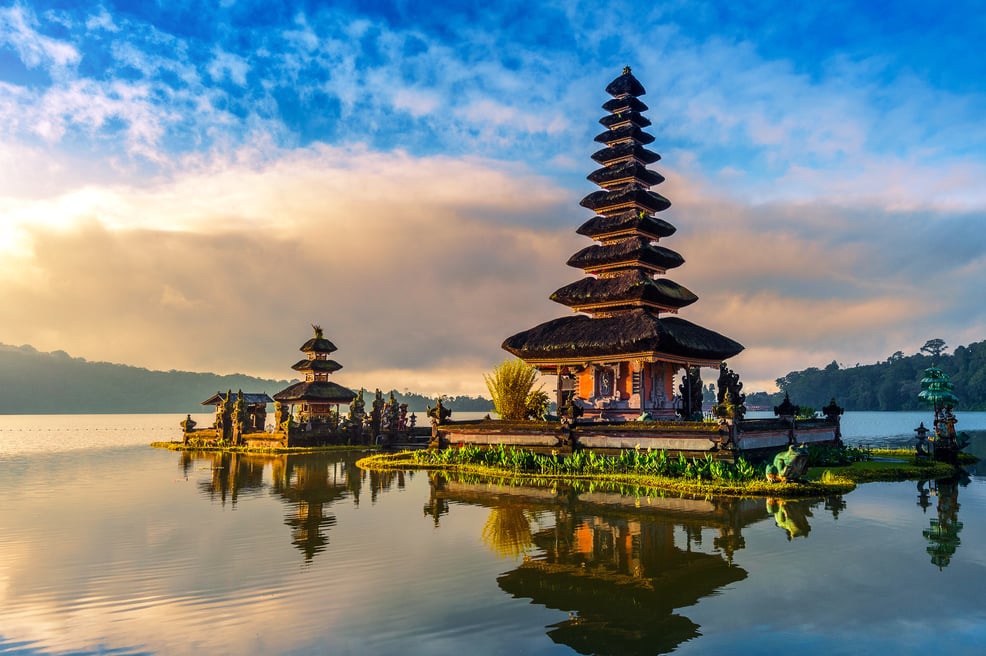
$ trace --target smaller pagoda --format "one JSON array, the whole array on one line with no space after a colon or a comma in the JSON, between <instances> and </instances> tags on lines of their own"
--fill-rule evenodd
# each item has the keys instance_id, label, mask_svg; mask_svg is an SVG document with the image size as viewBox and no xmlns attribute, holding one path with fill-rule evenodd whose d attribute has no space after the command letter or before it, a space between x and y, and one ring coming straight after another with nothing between
<instances>
[{"instance_id":1,"label":"smaller pagoda","mask_svg":"<svg viewBox=\"0 0 986 656\"><path fill-rule=\"evenodd\" d=\"M303 344L299 349L308 356L293 365L292 369L304 373L305 379L273 395L275 402L289 406L289 413L278 413L292 416L305 423L318 423L335 420L338 416L338 405L349 404L356 396L356 392L329 380L329 375L341 369L342 365L328 357L338 349L332 342L325 338L321 326L313 324L314 336Z\"/></svg>"}]
</instances>

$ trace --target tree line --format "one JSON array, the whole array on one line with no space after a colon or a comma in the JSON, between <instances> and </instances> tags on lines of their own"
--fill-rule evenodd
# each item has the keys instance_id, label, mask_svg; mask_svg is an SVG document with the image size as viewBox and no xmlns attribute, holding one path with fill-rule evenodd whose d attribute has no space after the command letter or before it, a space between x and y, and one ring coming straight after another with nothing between
<instances>
[{"instance_id":1,"label":"tree line","mask_svg":"<svg viewBox=\"0 0 986 656\"><path fill-rule=\"evenodd\" d=\"M852 411L883 411L922 410L928 408L918 398L925 369L934 365L949 376L959 400L958 410L986 410L986 340L955 348L952 354L947 353L948 347L944 340L936 338L927 341L915 355L905 355L899 350L883 361L872 364L844 367L835 361L822 368L812 367L799 371L793 371L775 381L780 392L770 397L775 406L788 394L792 402L799 405L821 408L834 398L840 406Z\"/></svg>"},{"instance_id":2,"label":"tree line","mask_svg":"<svg viewBox=\"0 0 986 656\"><path fill-rule=\"evenodd\" d=\"M201 401L218 391L235 390L273 394L292 383L288 380L265 379L239 374L225 375L179 371L160 371L71 357L63 351L40 352L29 346L0 346L0 414L203 412ZM962 410L986 410L986 340L957 347L950 355L945 340L931 339L913 356L897 351L882 362L845 367L834 361L822 368L814 367L792 372L776 380L779 393L747 392L747 405L778 406L786 393L797 405L821 408L834 398L846 410L917 410L926 409L917 396L925 369L935 364L950 377ZM492 412L492 401L480 396L443 397L443 405L459 412ZM392 390L396 399L415 413L435 405L436 398L412 392ZM715 386L709 383L705 396L714 397Z\"/></svg>"}]
</instances>

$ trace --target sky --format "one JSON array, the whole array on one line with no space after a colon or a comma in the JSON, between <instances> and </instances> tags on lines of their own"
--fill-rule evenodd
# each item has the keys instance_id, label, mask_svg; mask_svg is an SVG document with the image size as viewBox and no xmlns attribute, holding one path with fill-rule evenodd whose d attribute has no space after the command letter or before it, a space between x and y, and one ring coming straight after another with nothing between
<instances>
[{"instance_id":1,"label":"sky","mask_svg":"<svg viewBox=\"0 0 986 656\"><path fill-rule=\"evenodd\" d=\"M729 363L751 391L774 390L774 379L810 366L870 364L941 337L951 347L986 339L986 56L986 15L979 1L866 3L712 2L285 2L0 2L0 343L143 367L292 378L299 347L319 323L337 347L340 384L436 394L485 394L483 375L508 356L499 346L510 335L571 311L547 299L554 290L584 275L564 262L591 241L574 232L591 214L578 201L597 188L588 181L606 86L628 64L643 87L663 184L654 189L673 202L660 216L679 229L661 244L682 254L686 263L668 276L700 296L678 316L737 339L746 349Z\"/></svg>"}]
</instances>

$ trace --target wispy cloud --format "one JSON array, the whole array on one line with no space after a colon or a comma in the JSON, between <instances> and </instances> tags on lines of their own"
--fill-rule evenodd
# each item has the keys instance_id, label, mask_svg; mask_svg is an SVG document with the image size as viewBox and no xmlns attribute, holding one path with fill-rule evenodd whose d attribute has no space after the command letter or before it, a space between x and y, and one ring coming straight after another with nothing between
<instances>
[{"instance_id":1,"label":"wispy cloud","mask_svg":"<svg viewBox=\"0 0 986 656\"><path fill-rule=\"evenodd\" d=\"M35 16L21 5L0 8L0 44L13 48L24 65L30 68L42 67L63 68L77 64L81 58L79 51L70 43L44 35L37 30L38 22Z\"/></svg>"}]
</instances>

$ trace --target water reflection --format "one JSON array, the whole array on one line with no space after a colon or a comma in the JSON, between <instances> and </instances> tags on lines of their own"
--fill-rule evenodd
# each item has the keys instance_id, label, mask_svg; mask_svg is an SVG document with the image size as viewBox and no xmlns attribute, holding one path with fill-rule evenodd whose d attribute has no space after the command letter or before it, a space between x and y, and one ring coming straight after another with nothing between
<instances>
[{"instance_id":1,"label":"water reflection","mask_svg":"<svg viewBox=\"0 0 986 656\"><path fill-rule=\"evenodd\" d=\"M931 558L931 562L941 570L948 566L960 543L959 533L963 527L962 522L958 521L958 487L968 485L969 476L964 472L956 477L931 481L922 481L918 483L918 504L925 513L931 505L930 496L937 497L937 515L930 520L930 527L921 532L929 544L926 550Z\"/></svg>"},{"instance_id":2,"label":"water reflection","mask_svg":"<svg viewBox=\"0 0 986 656\"><path fill-rule=\"evenodd\" d=\"M790 537L807 537L812 508L823 504L834 516L846 506L840 497L802 501L739 499L641 498L559 482L550 487L493 484L477 479L430 473L430 497L423 510L437 525L455 503L486 506L491 510L482 531L482 540L496 555L521 561L516 568L497 577L499 587L512 597L568 613L568 618L545 628L553 642L563 644L582 654L656 654L669 652L698 635L700 626L677 611L747 577L747 571L733 563L735 553L745 547L743 528L772 518ZM712 551L703 550L703 534L707 530L714 531Z\"/></svg>"},{"instance_id":3,"label":"water reflection","mask_svg":"<svg viewBox=\"0 0 986 656\"><path fill-rule=\"evenodd\" d=\"M488 518L483 528L482 535L483 542L500 558L519 559L534 543L532 528L532 522L538 522L541 514L530 511L525 508L516 506L503 506L490 509Z\"/></svg>"},{"instance_id":4,"label":"water reflection","mask_svg":"<svg viewBox=\"0 0 986 656\"><path fill-rule=\"evenodd\" d=\"M211 479L199 483L199 490L212 501L235 506L241 495L269 493L282 501L288 509L283 520L290 530L291 544L301 552L306 563L310 563L316 555L325 551L329 543L329 532L337 525L337 517L329 509L344 498L359 506L364 483L369 489L372 503L380 493L393 487L403 489L410 472L365 472L354 465L360 455L352 453L284 454L252 454L204 451L185 451L180 453L180 465L187 479L192 469L208 467L212 470Z\"/></svg>"},{"instance_id":5,"label":"water reflection","mask_svg":"<svg viewBox=\"0 0 986 656\"><path fill-rule=\"evenodd\" d=\"M802 501L792 501L781 499L769 498L765 501L767 510L773 517L776 525L786 532L789 540L799 537L806 537L810 531L810 525L807 518L811 516L810 502Z\"/></svg>"}]
</instances>

